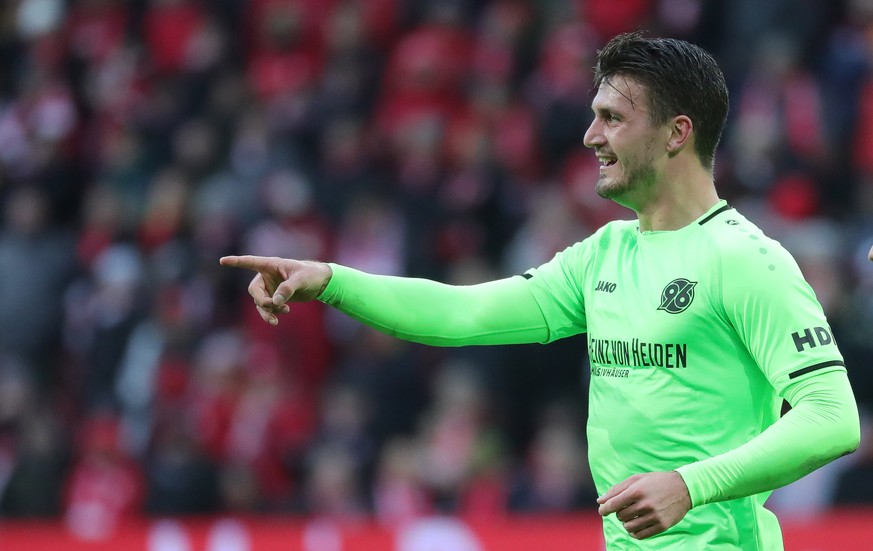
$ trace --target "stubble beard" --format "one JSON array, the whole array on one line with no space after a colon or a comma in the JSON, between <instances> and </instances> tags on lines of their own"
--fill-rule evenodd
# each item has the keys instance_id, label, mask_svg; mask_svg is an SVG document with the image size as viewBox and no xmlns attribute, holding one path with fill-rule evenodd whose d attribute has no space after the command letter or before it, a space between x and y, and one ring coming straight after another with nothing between
<instances>
[{"instance_id":1,"label":"stubble beard","mask_svg":"<svg viewBox=\"0 0 873 551\"><path fill-rule=\"evenodd\" d=\"M623 205L622 198L636 191L642 191L652 186L656 178L656 173L651 158L647 155L646 159L636 162L630 162L622 163L622 173L617 180L609 181L606 175L601 172L595 187L595 191L600 197L618 202Z\"/></svg>"}]
</instances>

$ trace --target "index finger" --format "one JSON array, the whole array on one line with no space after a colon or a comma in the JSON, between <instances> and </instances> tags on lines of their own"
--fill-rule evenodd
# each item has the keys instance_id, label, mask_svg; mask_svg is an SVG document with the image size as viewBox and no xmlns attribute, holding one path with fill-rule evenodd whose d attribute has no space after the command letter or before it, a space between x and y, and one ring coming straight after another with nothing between
<instances>
[{"instance_id":1,"label":"index finger","mask_svg":"<svg viewBox=\"0 0 873 551\"><path fill-rule=\"evenodd\" d=\"M605 503L607 501L613 497L619 494L632 484L636 480L636 476L632 476L617 484L613 486L605 493L597 498L597 502L601 504Z\"/></svg>"},{"instance_id":2,"label":"index finger","mask_svg":"<svg viewBox=\"0 0 873 551\"><path fill-rule=\"evenodd\" d=\"M271 268L274 261L272 258L250 255L236 256L233 255L221 257L219 261L222 266L242 268L256 271L260 271Z\"/></svg>"},{"instance_id":3,"label":"index finger","mask_svg":"<svg viewBox=\"0 0 873 551\"><path fill-rule=\"evenodd\" d=\"M637 480L632 477L614 486L606 493L598 498L597 502L601 504L597 512L602 516L605 516L619 511L629 506L634 503L635 499L631 492L625 491Z\"/></svg>"},{"instance_id":4,"label":"index finger","mask_svg":"<svg viewBox=\"0 0 873 551\"><path fill-rule=\"evenodd\" d=\"M631 494L633 493L624 491L608 499L599 506L598 513L602 516L606 516L613 513L616 513L632 505L637 499Z\"/></svg>"}]
</instances>

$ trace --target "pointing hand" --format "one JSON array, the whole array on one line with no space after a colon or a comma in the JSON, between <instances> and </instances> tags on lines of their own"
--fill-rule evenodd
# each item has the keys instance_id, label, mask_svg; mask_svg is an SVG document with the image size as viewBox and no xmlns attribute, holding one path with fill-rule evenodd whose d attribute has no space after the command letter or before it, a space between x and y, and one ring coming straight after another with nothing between
<instances>
[{"instance_id":1,"label":"pointing hand","mask_svg":"<svg viewBox=\"0 0 873 551\"><path fill-rule=\"evenodd\" d=\"M277 314L284 314L290 311L289 302L302 302L316 299L327 285L333 273L327 263L248 255L246 256L227 256L220 259L220 265L257 271L247 289L253 299L259 313L264 320L272 325L278 325Z\"/></svg>"}]
</instances>

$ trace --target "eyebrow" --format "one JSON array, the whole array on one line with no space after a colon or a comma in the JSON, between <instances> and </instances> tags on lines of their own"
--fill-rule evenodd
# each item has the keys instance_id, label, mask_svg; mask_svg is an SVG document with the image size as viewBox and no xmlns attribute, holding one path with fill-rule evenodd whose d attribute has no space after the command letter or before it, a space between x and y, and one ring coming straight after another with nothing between
<instances>
[{"instance_id":1,"label":"eyebrow","mask_svg":"<svg viewBox=\"0 0 873 551\"><path fill-rule=\"evenodd\" d=\"M615 115L621 117L625 117L629 115L626 109L621 109L609 104L596 104L592 103L591 108L595 115L600 117L604 117L608 115Z\"/></svg>"},{"instance_id":2,"label":"eyebrow","mask_svg":"<svg viewBox=\"0 0 873 551\"><path fill-rule=\"evenodd\" d=\"M615 110L607 107L596 107L592 105L592 111L598 116L604 116L614 114L619 114Z\"/></svg>"}]
</instances>

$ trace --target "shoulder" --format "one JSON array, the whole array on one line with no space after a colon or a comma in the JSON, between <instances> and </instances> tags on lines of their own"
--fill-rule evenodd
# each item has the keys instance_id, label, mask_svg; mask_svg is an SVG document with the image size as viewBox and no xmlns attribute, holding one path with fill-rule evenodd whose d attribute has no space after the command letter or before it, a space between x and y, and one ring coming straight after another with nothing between
<instances>
[{"instance_id":1,"label":"shoulder","mask_svg":"<svg viewBox=\"0 0 873 551\"><path fill-rule=\"evenodd\" d=\"M544 280L579 283L584 280L591 267L600 264L609 253L615 249L615 245L636 231L636 221L622 221L611 221L602 226L593 233L581 240L574 243L559 251L547 262L526 272L531 277L536 275L539 280Z\"/></svg>"},{"instance_id":2,"label":"shoulder","mask_svg":"<svg viewBox=\"0 0 873 551\"><path fill-rule=\"evenodd\" d=\"M639 224L638 220L634 219L635 220L614 220L607 223L597 230L594 235L616 235L635 234L638 232Z\"/></svg>"},{"instance_id":3,"label":"shoulder","mask_svg":"<svg viewBox=\"0 0 873 551\"><path fill-rule=\"evenodd\" d=\"M737 211L733 211L722 220L703 226L713 250L717 255L721 271L726 274L732 274L742 279L756 275L780 272L779 276L784 277L786 271L799 275L799 270L794 259L781 243L766 235L760 228Z\"/></svg>"},{"instance_id":4,"label":"shoulder","mask_svg":"<svg viewBox=\"0 0 873 551\"><path fill-rule=\"evenodd\" d=\"M639 224L637 220L617 220L606 223L586 239L577 245L586 246L598 245L597 248L605 249L618 242L628 239L634 239L638 232Z\"/></svg>"},{"instance_id":5,"label":"shoulder","mask_svg":"<svg viewBox=\"0 0 873 551\"><path fill-rule=\"evenodd\" d=\"M619 220L612 221L602 226L585 238L568 246L564 249L556 254L556 258L561 258L572 257L581 254L596 254L600 250L605 250L610 248L613 244L630 236L633 236L637 231L638 225L635 220Z\"/></svg>"},{"instance_id":6,"label":"shoulder","mask_svg":"<svg viewBox=\"0 0 873 551\"><path fill-rule=\"evenodd\" d=\"M778 311L795 313L801 304L812 304L816 302L814 293L804 277L795 259L781 243L765 234L762 230L739 213L734 212L731 217L707 229L712 251L713 279L717 283L723 304L727 311L743 312L760 317L774 316ZM727 224L727 220L734 220L736 224Z\"/></svg>"}]
</instances>

